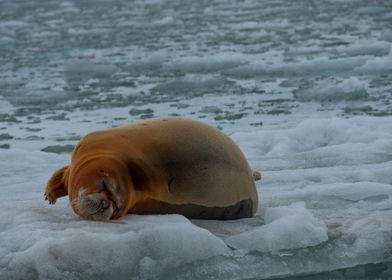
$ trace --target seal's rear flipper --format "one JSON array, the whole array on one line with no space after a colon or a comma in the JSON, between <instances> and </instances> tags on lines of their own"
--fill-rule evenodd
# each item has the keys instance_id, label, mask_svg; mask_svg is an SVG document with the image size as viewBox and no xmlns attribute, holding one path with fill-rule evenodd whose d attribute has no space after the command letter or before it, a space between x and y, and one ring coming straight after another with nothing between
<instances>
[{"instance_id":1,"label":"seal's rear flipper","mask_svg":"<svg viewBox=\"0 0 392 280\"><path fill-rule=\"evenodd\" d=\"M261 172L257 171L253 171L253 177L254 181L262 180L261 179L262 177Z\"/></svg>"},{"instance_id":2,"label":"seal's rear flipper","mask_svg":"<svg viewBox=\"0 0 392 280\"><path fill-rule=\"evenodd\" d=\"M67 195L68 181L69 166L64 166L55 172L50 179L47 184L45 192L45 200L49 200L49 204L55 204L57 198Z\"/></svg>"}]
</instances>

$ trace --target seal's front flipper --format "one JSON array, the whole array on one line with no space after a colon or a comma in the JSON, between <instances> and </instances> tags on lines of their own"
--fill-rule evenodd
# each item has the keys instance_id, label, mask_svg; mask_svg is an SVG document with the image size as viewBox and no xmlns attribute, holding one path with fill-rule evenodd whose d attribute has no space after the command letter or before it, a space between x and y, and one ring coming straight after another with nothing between
<instances>
[{"instance_id":1,"label":"seal's front flipper","mask_svg":"<svg viewBox=\"0 0 392 280\"><path fill-rule=\"evenodd\" d=\"M57 198L68 195L67 194L68 184L69 166L64 166L55 172L50 179L47 184L45 192L45 200L49 200L49 204L55 204Z\"/></svg>"}]
</instances>

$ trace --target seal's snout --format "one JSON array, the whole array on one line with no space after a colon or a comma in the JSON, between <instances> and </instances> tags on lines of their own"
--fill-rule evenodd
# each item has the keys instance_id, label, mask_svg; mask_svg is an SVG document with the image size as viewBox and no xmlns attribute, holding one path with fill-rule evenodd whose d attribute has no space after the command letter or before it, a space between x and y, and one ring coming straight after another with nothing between
<instances>
[{"instance_id":1,"label":"seal's snout","mask_svg":"<svg viewBox=\"0 0 392 280\"><path fill-rule=\"evenodd\" d=\"M90 194L85 194L84 195L82 191L77 198L77 208L80 215L81 216L87 219L96 220L107 220L111 218L114 211L113 203L109 200L105 192L94 193Z\"/></svg>"},{"instance_id":2,"label":"seal's snout","mask_svg":"<svg viewBox=\"0 0 392 280\"><path fill-rule=\"evenodd\" d=\"M98 206L96 206L97 213L101 213L105 212L109 207L110 209L110 204L108 200L104 199L100 199L100 200L101 201L97 202ZM84 201L88 202L90 202L93 200L88 199Z\"/></svg>"}]
</instances>

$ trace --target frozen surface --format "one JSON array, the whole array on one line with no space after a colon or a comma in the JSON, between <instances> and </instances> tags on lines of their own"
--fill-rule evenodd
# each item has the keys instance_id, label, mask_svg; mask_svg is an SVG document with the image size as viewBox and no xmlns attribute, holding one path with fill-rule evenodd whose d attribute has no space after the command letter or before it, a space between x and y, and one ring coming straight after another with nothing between
<instances>
[{"instance_id":1,"label":"frozen surface","mask_svg":"<svg viewBox=\"0 0 392 280\"><path fill-rule=\"evenodd\" d=\"M341 0L315 1L177 1L165 0L111 1L43 1L0 1L0 176L2 180L0 198L2 209L0 216L0 279L222 279L262 279L271 277L305 279L313 277L320 279L390 279L392 274L392 32L392 7L390 1ZM73 147L86 132L119 125L136 120L165 115L181 115L203 120L218 127L231 136L244 152L253 168L262 171L263 179L257 185L260 203L256 217L234 221L217 221L189 220L179 215L151 216L129 215L116 224L83 221L73 213L65 197L54 206L48 206L42 198L46 182L56 169L68 163Z\"/></svg>"},{"instance_id":2,"label":"frozen surface","mask_svg":"<svg viewBox=\"0 0 392 280\"><path fill-rule=\"evenodd\" d=\"M290 205L273 208L267 208L265 212L265 225L249 230L240 234L231 236L227 240L227 244L237 249L241 248L253 251L253 250L262 252L277 251L284 249L295 249L313 246L317 245L328 240L326 225L321 221L315 218L306 208L304 203L299 202Z\"/></svg>"}]
</instances>

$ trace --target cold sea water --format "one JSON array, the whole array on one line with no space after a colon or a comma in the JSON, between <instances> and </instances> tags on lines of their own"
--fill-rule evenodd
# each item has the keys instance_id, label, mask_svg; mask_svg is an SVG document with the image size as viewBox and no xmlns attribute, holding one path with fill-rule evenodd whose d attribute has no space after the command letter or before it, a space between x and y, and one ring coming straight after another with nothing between
<instances>
[{"instance_id":1,"label":"cold sea water","mask_svg":"<svg viewBox=\"0 0 392 280\"><path fill-rule=\"evenodd\" d=\"M0 238L0 279L392 279L392 2L357 0L244 0L240 1L212 0L191 1L161 0L110 1L0 0ZM257 182L259 209L254 218L231 221L189 220L179 215L126 216L119 224L83 221L73 213L66 197L51 206L42 199L46 181L55 170L69 162L73 147L84 134L94 130L112 127L137 120L167 115L186 116L208 122L230 135L245 153L253 169L262 171L263 179Z\"/></svg>"}]
</instances>

